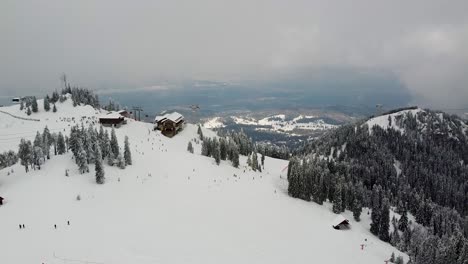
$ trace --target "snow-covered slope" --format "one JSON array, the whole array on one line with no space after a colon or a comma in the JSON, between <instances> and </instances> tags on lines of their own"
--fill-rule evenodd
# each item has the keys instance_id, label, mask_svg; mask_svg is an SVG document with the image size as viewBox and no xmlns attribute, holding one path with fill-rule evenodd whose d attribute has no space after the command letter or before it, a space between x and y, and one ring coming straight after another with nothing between
<instances>
[{"instance_id":1,"label":"snow-covered slope","mask_svg":"<svg viewBox=\"0 0 468 264\"><path fill-rule=\"evenodd\" d=\"M399 131L403 133L404 131L403 129L398 126L396 119L404 116L410 114L414 116L418 113L424 111L424 110L423 110L419 108L415 109L411 109L407 110L399 111L395 113L383 115L372 118L368 120L365 124L367 124L369 129L369 134L373 133L372 132L372 128L375 126L379 126L383 129L391 128L395 130Z\"/></svg>"},{"instance_id":2,"label":"snow-covered slope","mask_svg":"<svg viewBox=\"0 0 468 264\"><path fill-rule=\"evenodd\" d=\"M224 160L218 167L212 159L200 155L200 145L195 144L195 155L186 151L188 141L196 137L197 126L188 124L180 134L170 139L151 129L153 125L129 120L128 124L115 130L120 144L129 135L134 164L123 170L105 165L106 181L104 185L96 185L92 165L88 174L80 174L70 154L53 156L41 169L27 173L19 164L0 170L0 195L6 199L4 205L0 207L0 263L110 263L114 264L141 263L355 263L363 264L382 263L398 251L370 234L367 211L363 212L363 221L356 223L349 212L344 215L352 222L349 230L333 230L330 223L336 216L331 211L329 205L321 206L314 203L290 198L287 194L286 161L266 158L264 171L260 173L245 169L246 158L241 156L241 169L234 168ZM1 137L8 140L2 140L1 151L17 148L20 137L34 138L36 130L42 130L46 125L53 131L64 130L68 134L69 127L82 118L92 123L100 112L86 106L73 107L69 102L57 105L58 112L32 114L32 118L40 118L39 122L19 120L0 113ZM0 109L21 115L18 105ZM213 131L205 130L204 136L214 136ZM69 177L64 176L66 168L70 170ZM24 224L26 229L19 229L19 224Z\"/></svg>"}]
</instances>

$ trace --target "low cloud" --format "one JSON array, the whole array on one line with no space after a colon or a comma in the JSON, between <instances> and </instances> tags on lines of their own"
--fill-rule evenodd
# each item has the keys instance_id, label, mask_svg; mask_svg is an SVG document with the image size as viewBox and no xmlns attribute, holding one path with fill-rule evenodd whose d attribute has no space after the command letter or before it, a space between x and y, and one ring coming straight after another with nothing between
<instances>
[{"instance_id":1,"label":"low cloud","mask_svg":"<svg viewBox=\"0 0 468 264\"><path fill-rule=\"evenodd\" d=\"M2 40L0 47L0 87L3 94L34 93L59 88L59 74L66 71L73 83L106 91L112 91L151 86L162 83L176 83L186 79L218 80L233 81L272 78L284 72L307 69L338 68L352 68L364 71L393 73L411 93L415 103L442 108L467 107L468 92L466 71L468 64L468 1L407 0L379 1L372 0L340 1L311 0L307 1L223 1L211 0L189 1L86 1L23 1L5 0L0 5L0 33Z\"/></svg>"}]
</instances>

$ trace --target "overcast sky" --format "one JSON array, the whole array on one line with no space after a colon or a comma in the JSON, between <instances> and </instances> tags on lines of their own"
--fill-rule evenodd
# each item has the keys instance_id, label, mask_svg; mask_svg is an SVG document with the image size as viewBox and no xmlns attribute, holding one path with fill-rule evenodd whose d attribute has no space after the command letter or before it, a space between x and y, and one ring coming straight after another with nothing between
<instances>
[{"instance_id":1,"label":"overcast sky","mask_svg":"<svg viewBox=\"0 0 468 264\"><path fill-rule=\"evenodd\" d=\"M0 8L0 95L49 91L58 87L60 73L66 72L74 83L96 89L139 88L185 79L234 80L268 79L281 72L304 68L315 69L339 67L363 70L387 71L395 75L415 96L418 103L440 107L468 107L468 1L446 0L354 0L332 1L328 0L282 1L235 0L145 1L91 0L68 1L60 0L49 1L1 0Z\"/></svg>"}]
</instances>

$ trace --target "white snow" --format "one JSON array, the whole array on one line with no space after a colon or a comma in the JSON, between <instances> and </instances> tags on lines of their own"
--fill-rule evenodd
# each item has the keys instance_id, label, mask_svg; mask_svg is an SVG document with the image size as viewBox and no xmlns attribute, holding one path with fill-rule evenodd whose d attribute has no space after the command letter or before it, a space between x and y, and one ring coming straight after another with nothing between
<instances>
[{"instance_id":1,"label":"white snow","mask_svg":"<svg viewBox=\"0 0 468 264\"><path fill-rule=\"evenodd\" d=\"M400 111L392 114L390 114L379 116L370 119L364 124L367 124L369 129L369 134L372 134L372 130L374 126L379 126L383 129L385 130L389 128L393 129L402 133L404 133L404 129L399 127L396 123L396 118L399 116L403 116L409 113L413 115L414 116L418 113L424 111L424 110L417 108L418 109L413 109ZM389 116L391 119L391 123L390 125Z\"/></svg>"},{"instance_id":2,"label":"white snow","mask_svg":"<svg viewBox=\"0 0 468 264\"><path fill-rule=\"evenodd\" d=\"M350 230L334 230L329 224L336 216L327 202L322 206L287 196L286 161L266 157L263 173L253 172L245 167L246 157L241 157L241 166L238 170L223 160L218 167L213 159L199 155L201 145L194 143L195 155L186 151L188 141L197 138L197 126L189 124L177 135L170 139L161 135L159 131L152 131L152 124L129 120L128 124L115 130L122 148L125 134L129 136L134 164L123 170L105 165L106 181L102 186L95 183L93 165L88 174L79 174L70 152L61 156L52 156L41 169L27 173L20 164L0 170L0 195L6 199L0 209L0 263L26 264L31 263L108 263L117 264L140 263L312 263L357 263L364 264L383 263L392 253L401 254L394 248L369 233L370 220L364 209L361 222L354 222L351 212L342 213L350 222ZM74 107L68 101L57 105L58 113L40 112L31 116L41 118L41 122L19 120L0 113L0 151L15 150L21 137L33 139L37 130L42 131L46 124L53 132L64 131L68 134L70 126L82 119L93 123L101 113L88 106ZM17 105L1 109L21 114ZM203 128L204 135L215 136L214 132ZM18 228L18 224L26 224L24 231ZM69 177L64 176L66 168L70 170ZM367 245L362 251L360 244Z\"/></svg>"},{"instance_id":3,"label":"white snow","mask_svg":"<svg viewBox=\"0 0 468 264\"><path fill-rule=\"evenodd\" d=\"M284 114L280 114L262 118L264 119L256 120L255 118L247 117L242 117L230 116L236 124L250 125L261 126L268 126L272 128L260 128L256 130L266 131L285 132L290 132L296 129L307 130L325 130L332 129L338 127L338 126L326 123L324 120L320 119L313 121L300 122L302 119L313 118L315 116L300 115L296 117L291 120L286 120L286 116Z\"/></svg>"},{"instance_id":4,"label":"white snow","mask_svg":"<svg viewBox=\"0 0 468 264\"><path fill-rule=\"evenodd\" d=\"M225 127L225 126L221 120L221 118L219 117L214 117L204 122L203 127L210 129L219 128Z\"/></svg>"}]
</instances>

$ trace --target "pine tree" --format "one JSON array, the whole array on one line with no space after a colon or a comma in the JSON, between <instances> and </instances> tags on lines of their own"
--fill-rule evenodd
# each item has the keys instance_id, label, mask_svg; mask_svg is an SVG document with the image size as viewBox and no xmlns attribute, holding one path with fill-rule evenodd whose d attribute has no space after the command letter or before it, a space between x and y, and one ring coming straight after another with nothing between
<instances>
[{"instance_id":1,"label":"pine tree","mask_svg":"<svg viewBox=\"0 0 468 264\"><path fill-rule=\"evenodd\" d=\"M44 158L43 149L41 147L37 146L35 146L33 150L33 163L40 171L41 167L41 166L44 162Z\"/></svg>"},{"instance_id":2,"label":"pine tree","mask_svg":"<svg viewBox=\"0 0 468 264\"><path fill-rule=\"evenodd\" d=\"M341 180L339 179L335 190L333 202L333 207L332 209L335 214L338 214L344 211L342 199L342 191L343 185Z\"/></svg>"},{"instance_id":3,"label":"pine tree","mask_svg":"<svg viewBox=\"0 0 468 264\"><path fill-rule=\"evenodd\" d=\"M201 154L204 156L209 156L209 145L210 139L208 138L202 141L202 147Z\"/></svg>"},{"instance_id":4,"label":"pine tree","mask_svg":"<svg viewBox=\"0 0 468 264\"><path fill-rule=\"evenodd\" d=\"M121 169L125 169L126 165L125 164L125 160L121 154L122 153L119 153L117 159L118 167Z\"/></svg>"},{"instance_id":5,"label":"pine tree","mask_svg":"<svg viewBox=\"0 0 468 264\"><path fill-rule=\"evenodd\" d=\"M263 168L264 166L265 156L262 152L261 160L261 164Z\"/></svg>"},{"instance_id":6,"label":"pine tree","mask_svg":"<svg viewBox=\"0 0 468 264\"><path fill-rule=\"evenodd\" d=\"M114 158L117 158L119 154L119 147L117 139L114 128L112 128L111 133L110 145L112 150L113 155L114 153Z\"/></svg>"},{"instance_id":7,"label":"pine tree","mask_svg":"<svg viewBox=\"0 0 468 264\"><path fill-rule=\"evenodd\" d=\"M96 148L95 168L96 183L101 184L103 184L105 180L104 174L105 175L104 169L102 164L102 160L101 158L102 154L99 145L97 145Z\"/></svg>"},{"instance_id":8,"label":"pine tree","mask_svg":"<svg viewBox=\"0 0 468 264\"><path fill-rule=\"evenodd\" d=\"M20 99L20 110L23 110L24 108L24 103L22 99Z\"/></svg>"},{"instance_id":9,"label":"pine tree","mask_svg":"<svg viewBox=\"0 0 468 264\"><path fill-rule=\"evenodd\" d=\"M221 138L219 142L220 144L220 156L221 160L226 160L227 158L227 143L225 139L223 138Z\"/></svg>"},{"instance_id":10,"label":"pine tree","mask_svg":"<svg viewBox=\"0 0 468 264\"><path fill-rule=\"evenodd\" d=\"M27 114L29 117L32 113L31 114L31 109L28 105L27 110Z\"/></svg>"},{"instance_id":11,"label":"pine tree","mask_svg":"<svg viewBox=\"0 0 468 264\"><path fill-rule=\"evenodd\" d=\"M32 100L31 109L32 107L32 112L37 113L38 111L38 105L36 97L33 97Z\"/></svg>"},{"instance_id":12,"label":"pine tree","mask_svg":"<svg viewBox=\"0 0 468 264\"><path fill-rule=\"evenodd\" d=\"M403 233L408 227L408 219L407 212L408 211L404 210L398 222L398 229L402 231Z\"/></svg>"},{"instance_id":13,"label":"pine tree","mask_svg":"<svg viewBox=\"0 0 468 264\"><path fill-rule=\"evenodd\" d=\"M59 132L57 140L57 151L59 155L61 155L65 153L66 151L65 141L62 133L60 132Z\"/></svg>"},{"instance_id":14,"label":"pine tree","mask_svg":"<svg viewBox=\"0 0 468 264\"><path fill-rule=\"evenodd\" d=\"M381 214L379 209L378 208L374 208L372 209L371 218L371 225L370 229L371 233L377 236L379 235L380 224Z\"/></svg>"},{"instance_id":15,"label":"pine tree","mask_svg":"<svg viewBox=\"0 0 468 264\"><path fill-rule=\"evenodd\" d=\"M43 102L44 106L44 110L47 111L51 110L50 109L50 99L48 95L45 96L47 97L45 97Z\"/></svg>"},{"instance_id":16,"label":"pine tree","mask_svg":"<svg viewBox=\"0 0 468 264\"><path fill-rule=\"evenodd\" d=\"M128 136L125 136L124 145L124 153L125 165L132 165L131 149L130 151L130 149Z\"/></svg>"},{"instance_id":17,"label":"pine tree","mask_svg":"<svg viewBox=\"0 0 468 264\"><path fill-rule=\"evenodd\" d=\"M56 104L54 102L53 107L53 111L54 113L57 112Z\"/></svg>"},{"instance_id":18,"label":"pine tree","mask_svg":"<svg viewBox=\"0 0 468 264\"><path fill-rule=\"evenodd\" d=\"M191 141L189 141L187 149L188 152L193 153L194 153L193 145L192 145Z\"/></svg>"},{"instance_id":19,"label":"pine tree","mask_svg":"<svg viewBox=\"0 0 468 264\"><path fill-rule=\"evenodd\" d=\"M391 263L395 262L395 255L393 251L391 255L391 256L389 260L391 261L389 262L393 262Z\"/></svg>"},{"instance_id":20,"label":"pine tree","mask_svg":"<svg viewBox=\"0 0 468 264\"><path fill-rule=\"evenodd\" d=\"M203 131L202 133L201 125L198 125L198 128L197 133L199 136L200 140L204 140Z\"/></svg>"},{"instance_id":21,"label":"pine tree","mask_svg":"<svg viewBox=\"0 0 468 264\"><path fill-rule=\"evenodd\" d=\"M215 137L212 142L212 153L213 157L215 160L217 165L221 164L220 163L220 156L221 158L220 151L220 146L217 139Z\"/></svg>"},{"instance_id":22,"label":"pine tree","mask_svg":"<svg viewBox=\"0 0 468 264\"><path fill-rule=\"evenodd\" d=\"M75 160L79 168L80 173L82 174L88 172L89 172L89 170L87 160L87 154L85 150L84 149L83 144L81 139L78 139L77 142L77 155L75 156Z\"/></svg>"},{"instance_id":23,"label":"pine tree","mask_svg":"<svg viewBox=\"0 0 468 264\"><path fill-rule=\"evenodd\" d=\"M111 149L110 144L109 142L109 149L108 149L109 151L107 157L107 164L110 166L114 166L115 162L116 164L116 159L113 157L115 156L112 151L112 147Z\"/></svg>"},{"instance_id":24,"label":"pine tree","mask_svg":"<svg viewBox=\"0 0 468 264\"><path fill-rule=\"evenodd\" d=\"M29 170L29 165L31 164L32 158L32 145L30 141L28 140L27 142L26 140L22 138L20 142L18 153L18 156L21 162L21 166L22 164L25 168L26 172L30 171Z\"/></svg>"},{"instance_id":25,"label":"pine tree","mask_svg":"<svg viewBox=\"0 0 468 264\"><path fill-rule=\"evenodd\" d=\"M381 212L380 224L379 233L379 237L382 241L389 242L390 238L389 233L390 213L389 203L387 198L385 198L383 202L383 204Z\"/></svg>"},{"instance_id":26,"label":"pine tree","mask_svg":"<svg viewBox=\"0 0 468 264\"><path fill-rule=\"evenodd\" d=\"M238 146L234 146L232 157L232 163L233 167L238 168L239 166L239 151L237 147Z\"/></svg>"},{"instance_id":27,"label":"pine tree","mask_svg":"<svg viewBox=\"0 0 468 264\"><path fill-rule=\"evenodd\" d=\"M353 205L353 215L354 219L358 222L360 221L360 217L362 210L362 206L359 200L357 199L355 199Z\"/></svg>"},{"instance_id":28,"label":"pine tree","mask_svg":"<svg viewBox=\"0 0 468 264\"><path fill-rule=\"evenodd\" d=\"M42 136L43 138L43 143L42 147L44 152L44 155L46 155L47 159L50 159L50 144L51 144L53 140L49 130L47 126L44 129Z\"/></svg>"}]
</instances>

